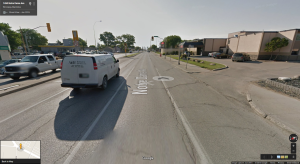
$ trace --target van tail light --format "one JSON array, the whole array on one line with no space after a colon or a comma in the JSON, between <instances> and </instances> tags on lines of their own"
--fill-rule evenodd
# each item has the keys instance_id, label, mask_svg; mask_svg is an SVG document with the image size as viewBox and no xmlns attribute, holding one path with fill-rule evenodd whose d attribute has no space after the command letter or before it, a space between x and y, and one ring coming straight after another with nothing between
<instances>
[{"instance_id":1,"label":"van tail light","mask_svg":"<svg viewBox=\"0 0 300 164\"><path fill-rule=\"evenodd\" d=\"M97 63L93 63L94 69L95 70L99 69L97 67Z\"/></svg>"},{"instance_id":2,"label":"van tail light","mask_svg":"<svg viewBox=\"0 0 300 164\"><path fill-rule=\"evenodd\" d=\"M60 69L62 69L63 63L64 62L61 62Z\"/></svg>"}]
</instances>

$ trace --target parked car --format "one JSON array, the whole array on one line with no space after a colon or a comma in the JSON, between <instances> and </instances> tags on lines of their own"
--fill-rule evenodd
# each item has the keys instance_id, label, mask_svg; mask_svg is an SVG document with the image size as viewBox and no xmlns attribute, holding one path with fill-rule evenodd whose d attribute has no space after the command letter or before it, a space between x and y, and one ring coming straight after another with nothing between
<instances>
[{"instance_id":1,"label":"parked car","mask_svg":"<svg viewBox=\"0 0 300 164\"><path fill-rule=\"evenodd\" d=\"M237 61L243 61L244 62L245 61L250 60L250 57L251 56L247 55L240 53L234 53L231 58L232 60L232 62Z\"/></svg>"},{"instance_id":2,"label":"parked car","mask_svg":"<svg viewBox=\"0 0 300 164\"><path fill-rule=\"evenodd\" d=\"M209 57L213 57L214 55L215 54L219 52L212 52L208 54Z\"/></svg>"},{"instance_id":3,"label":"parked car","mask_svg":"<svg viewBox=\"0 0 300 164\"><path fill-rule=\"evenodd\" d=\"M8 64L16 63L21 61L21 59L13 59L9 60L4 60L0 62L0 74L4 75L5 71L5 66L10 65Z\"/></svg>"},{"instance_id":4,"label":"parked car","mask_svg":"<svg viewBox=\"0 0 300 164\"><path fill-rule=\"evenodd\" d=\"M220 52L216 53L215 53L213 57L214 58L219 58L217 59L226 58L230 58L230 55L223 53L218 53Z\"/></svg>"},{"instance_id":5,"label":"parked car","mask_svg":"<svg viewBox=\"0 0 300 164\"><path fill-rule=\"evenodd\" d=\"M129 53L132 53L132 51L129 51Z\"/></svg>"},{"instance_id":6,"label":"parked car","mask_svg":"<svg viewBox=\"0 0 300 164\"><path fill-rule=\"evenodd\" d=\"M76 89L85 88L99 88L106 89L108 82L108 80L115 76L119 77L120 70L119 65L119 60L116 60L113 56L109 55L99 54L93 55L86 55L68 56L64 58L61 69L61 78L62 82L61 87L67 87Z\"/></svg>"},{"instance_id":7,"label":"parked car","mask_svg":"<svg viewBox=\"0 0 300 164\"><path fill-rule=\"evenodd\" d=\"M45 54L40 54L38 55L32 55L24 57L20 62L8 65L9 66L5 66L5 74L15 80L19 79L21 75L22 76L37 77L39 72L43 72L49 70L55 71L58 68L60 68L61 62L61 60L56 60L54 56L53 55Z\"/></svg>"}]
</instances>

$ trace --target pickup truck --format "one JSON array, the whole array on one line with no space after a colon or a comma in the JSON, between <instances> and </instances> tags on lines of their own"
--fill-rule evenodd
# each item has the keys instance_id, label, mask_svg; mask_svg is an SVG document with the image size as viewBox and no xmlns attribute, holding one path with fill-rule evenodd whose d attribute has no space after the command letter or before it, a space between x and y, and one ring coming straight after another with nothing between
<instances>
[{"instance_id":1,"label":"pickup truck","mask_svg":"<svg viewBox=\"0 0 300 164\"><path fill-rule=\"evenodd\" d=\"M37 77L39 72L44 72L49 70L56 71L56 69L60 68L62 60L56 60L54 56L49 54L38 54L34 55L29 55L24 57L21 61L17 63L11 64L5 67L5 75L12 78L12 79L16 80L20 78L20 76L28 76L32 78Z\"/></svg>"}]
</instances>

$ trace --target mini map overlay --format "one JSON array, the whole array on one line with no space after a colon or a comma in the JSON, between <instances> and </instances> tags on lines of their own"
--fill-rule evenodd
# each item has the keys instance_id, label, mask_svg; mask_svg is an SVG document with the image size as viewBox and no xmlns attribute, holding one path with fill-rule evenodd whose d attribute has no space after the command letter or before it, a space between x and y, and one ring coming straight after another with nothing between
<instances>
[{"instance_id":1,"label":"mini map overlay","mask_svg":"<svg viewBox=\"0 0 300 164\"><path fill-rule=\"evenodd\" d=\"M0 158L3 159L40 159L40 141L1 141L1 154Z\"/></svg>"}]
</instances>

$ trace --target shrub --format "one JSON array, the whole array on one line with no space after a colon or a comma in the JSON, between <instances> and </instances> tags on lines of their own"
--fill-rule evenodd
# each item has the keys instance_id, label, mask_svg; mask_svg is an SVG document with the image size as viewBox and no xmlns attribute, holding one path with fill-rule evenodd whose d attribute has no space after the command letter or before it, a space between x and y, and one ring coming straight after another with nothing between
<instances>
[{"instance_id":1,"label":"shrub","mask_svg":"<svg viewBox=\"0 0 300 164\"><path fill-rule=\"evenodd\" d=\"M162 54L165 55L165 53Z\"/></svg>"},{"instance_id":2,"label":"shrub","mask_svg":"<svg viewBox=\"0 0 300 164\"><path fill-rule=\"evenodd\" d=\"M178 51L175 51L176 54L178 54Z\"/></svg>"},{"instance_id":3,"label":"shrub","mask_svg":"<svg viewBox=\"0 0 300 164\"><path fill-rule=\"evenodd\" d=\"M199 63L202 61L200 60L196 61Z\"/></svg>"},{"instance_id":4,"label":"shrub","mask_svg":"<svg viewBox=\"0 0 300 164\"><path fill-rule=\"evenodd\" d=\"M169 52L167 52L166 55L169 55Z\"/></svg>"}]
</instances>

